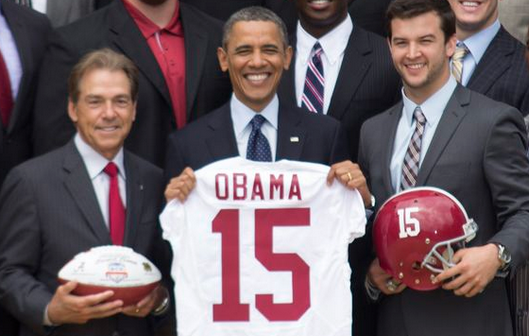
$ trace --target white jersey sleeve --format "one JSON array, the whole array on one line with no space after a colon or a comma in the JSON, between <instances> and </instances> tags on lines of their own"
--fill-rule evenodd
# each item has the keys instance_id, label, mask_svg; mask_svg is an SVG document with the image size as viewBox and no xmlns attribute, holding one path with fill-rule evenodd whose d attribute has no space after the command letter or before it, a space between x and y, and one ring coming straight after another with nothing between
<instances>
[{"instance_id":1,"label":"white jersey sleeve","mask_svg":"<svg viewBox=\"0 0 529 336\"><path fill-rule=\"evenodd\" d=\"M175 289L178 331L178 336L306 336L310 335L351 336L352 300L350 289L350 268L348 262L348 245L354 238L364 235L366 219L362 198L356 190L349 190L339 183L328 186L325 180L330 167L317 164L288 161L269 163L252 162L239 157L216 162L195 172L197 181L195 188L184 203L173 201L168 204L160 217L165 239L170 242L173 250L172 275L175 281Z\"/></svg>"}]
</instances>

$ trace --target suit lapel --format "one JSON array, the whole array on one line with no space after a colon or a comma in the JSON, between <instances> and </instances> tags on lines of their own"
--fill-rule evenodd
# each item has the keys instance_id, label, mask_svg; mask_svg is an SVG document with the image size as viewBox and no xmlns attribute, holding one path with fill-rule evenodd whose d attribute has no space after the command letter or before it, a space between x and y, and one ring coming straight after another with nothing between
<instances>
[{"instance_id":1,"label":"suit lapel","mask_svg":"<svg viewBox=\"0 0 529 336\"><path fill-rule=\"evenodd\" d=\"M278 119L278 130L277 141L276 160L285 159L296 160L300 159L305 139L306 132L302 126L300 113L306 113L294 108L286 108L283 104L283 107L280 103Z\"/></svg>"},{"instance_id":2,"label":"suit lapel","mask_svg":"<svg viewBox=\"0 0 529 336\"><path fill-rule=\"evenodd\" d=\"M229 101L219 109L218 113L211 114L211 119L208 123L209 130L211 131L211 135L206 140L207 146L214 161L225 158L239 155L231 118L230 107L230 103Z\"/></svg>"},{"instance_id":3,"label":"suit lapel","mask_svg":"<svg viewBox=\"0 0 529 336\"><path fill-rule=\"evenodd\" d=\"M477 65L467 85L468 88L481 93L486 93L494 84L499 77L505 73L510 66L509 58L515 51L515 46L509 39L505 38L507 33L502 26L499 31L493 39L488 47L479 63Z\"/></svg>"},{"instance_id":4,"label":"suit lapel","mask_svg":"<svg viewBox=\"0 0 529 336\"><path fill-rule=\"evenodd\" d=\"M141 217L141 212L143 201L143 186L137 165L131 161L129 154L125 150L124 155L124 162L126 174L126 188L127 198L126 221L124 243L125 246L133 246L136 236L137 229L140 224L139 221Z\"/></svg>"},{"instance_id":5,"label":"suit lapel","mask_svg":"<svg viewBox=\"0 0 529 336\"><path fill-rule=\"evenodd\" d=\"M31 75L35 70L30 68L34 62L33 55L31 48L32 37L23 22L19 20L19 16L10 13L10 6L6 5L3 5L2 10L6 12L5 16L17 47L23 72L20 82L17 97L27 97L27 93L30 89L31 79ZM21 107L25 104L22 99L16 99L7 129L7 133L10 134L21 112Z\"/></svg>"},{"instance_id":6,"label":"suit lapel","mask_svg":"<svg viewBox=\"0 0 529 336\"><path fill-rule=\"evenodd\" d=\"M466 90L462 86L458 85L458 86L452 95L444 111L420 168L419 171L416 185L420 186L425 184L430 174L436 163L466 114L464 107L470 103L470 91Z\"/></svg>"},{"instance_id":7,"label":"suit lapel","mask_svg":"<svg viewBox=\"0 0 529 336\"><path fill-rule=\"evenodd\" d=\"M86 224L102 244L112 244L109 233L104 221L93 186L81 157L75 146L73 141L71 141L64 149L66 152L63 167L65 174L65 185L86 221Z\"/></svg>"},{"instance_id":8,"label":"suit lapel","mask_svg":"<svg viewBox=\"0 0 529 336\"><path fill-rule=\"evenodd\" d=\"M290 40L294 49L294 56L292 59L290 66L288 70L283 72L279 87L278 88L278 95L281 103L287 103L293 106L297 106L297 100L295 88L295 72L296 52L295 48L296 44L296 35L290 35Z\"/></svg>"},{"instance_id":9,"label":"suit lapel","mask_svg":"<svg viewBox=\"0 0 529 336\"><path fill-rule=\"evenodd\" d=\"M169 106L172 106L169 92L162 72L157 62L141 32L133 20L128 13L121 1L115 1L110 5L112 8L109 12L109 20L110 30L114 35L114 44L128 57L133 61L144 75L156 88L161 94Z\"/></svg>"},{"instance_id":10,"label":"suit lapel","mask_svg":"<svg viewBox=\"0 0 529 336\"><path fill-rule=\"evenodd\" d=\"M340 120L346 111L350 101L354 96L358 88L361 84L367 72L371 65L372 61L368 56L372 51L369 43L368 36L361 28L355 26L349 39L344 56L328 111L330 115Z\"/></svg>"},{"instance_id":11,"label":"suit lapel","mask_svg":"<svg viewBox=\"0 0 529 336\"><path fill-rule=\"evenodd\" d=\"M389 112L389 121L379 127L385 127L386 131L381 133L387 134L386 143L384 147L383 153L385 172L383 178L385 189L387 191L387 195L393 195L395 192L391 180L391 173L390 169L391 165L391 159L393 154L393 150L394 142L399 121L401 117L402 113L403 106L402 102L401 102L391 108Z\"/></svg>"},{"instance_id":12,"label":"suit lapel","mask_svg":"<svg viewBox=\"0 0 529 336\"><path fill-rule=\"evenodd\" d=\"M207 50L208 40L207 34L199 29L200 25L195 22L192 22L192 18L186 4L180 3L181 18L184 31L184 37L186 60L185 58L186 78L186 111L188 120L189 120L195 101L205 60L205 55Z\"/></svg>"}]
</instances>

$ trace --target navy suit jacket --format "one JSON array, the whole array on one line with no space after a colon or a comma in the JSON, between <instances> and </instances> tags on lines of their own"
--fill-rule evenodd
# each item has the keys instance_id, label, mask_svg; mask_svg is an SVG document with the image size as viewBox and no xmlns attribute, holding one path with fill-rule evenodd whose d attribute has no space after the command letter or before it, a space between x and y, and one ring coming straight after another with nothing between
<instances>
[{"instance_id":1,"label":"navy suit jacket","mask_svg":"<svg viewBox=\"0 0 529 336\"><path fill-rule=\"evenodd\" d=\"M144 37L124 6L122 0L115 0L111 4L76 22L58 29L51 39L50 45L44 59L37 92L35 111L34 145L36 154L40 154L65 144L72 137L74 130L67 114L67 79L72 68L84 54L97 49L107 47L123 54L132 60L140 70L139 79L139 93L136 120L125 143L125 148L162 168L164 164L165 146L168 134L177 128L169 92L162 72ZM220 69L215 51L221 42L222 27L221 23L185 3L180 3L180 14L184 32L186 60L186 104L187 120L191 121L218 107L228 100L231 93L231 85L227 76Z\"/></svg>"},{"instance_id":2,"label":"navy suit jacket","mask_svg":"<svg viewBox=\"0 0 529 336\"><path fill-rule=\"evenodd\" d=\"M529 114L529 71L525 56L525 46L517 40L510 34L502 26L487 48L482 58L475 69L467 85L468 88L495 100L500 101L517 108L525 116Z\"/></svg>"},{"instance_id":3,"label":"navy suit jacket","mask_svg":"<svg viewBox=\"0 0 529 336\"><path fill-rule=\"evenodd\" d=\"M311 113L295 108L286 107L280 103L278 121L276 160L285 159L304 161L325 164L331 164L345 160L348 156L346 145L345 135L338 122L328 117ZM195 170L215 161L239 155L230 112L230 106L229 102L220 108L180 130L175 132L169 137L168 144L167 163L165 173L167 179L178 176L186 166Z\"/></svg>"},{"instance_id":4,"label":"navy suit jacket","mask_svg":"<svg viewBox=\"0 0 529 336\"><path fill-rule=\"evenodd\" d=\"M0 0L0 8L8 24L10 30L14 38L19 55L23 72L17 95L8 125L0 125L0 162L0 186L11 168L30 158L32 153L31 131L33 124L33 119L31 113L34 106L38 72L46 48L49 35L52 31L50 23L46 16L23 6L18 5L11 0Z\"/></svg>"}]
</instances>

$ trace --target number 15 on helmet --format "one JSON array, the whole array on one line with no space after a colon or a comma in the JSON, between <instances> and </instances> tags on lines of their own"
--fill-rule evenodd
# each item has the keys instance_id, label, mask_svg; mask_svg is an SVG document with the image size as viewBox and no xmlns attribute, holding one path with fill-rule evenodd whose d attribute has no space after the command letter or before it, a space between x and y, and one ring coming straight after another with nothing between
<instances>
[{"instance_id":1,"label":"number 15 on helmet","mask_svg":"<svg viewBox=\"0 0 529 336\"><path fill-rule=\"evenodd\" d=\"M445 269L454 265L453 256L457 250L463 247L475 237L478 227L474 221L468 218L466 211L458 200L446 191L432 187L419 187L406 190L391 197L383 204L378 212L374 222L373 235L376 252L382 269L399 281L416 290L426 291L438 288L442 284L433 282L434 277Z\"/></svg>"}]
</instances>

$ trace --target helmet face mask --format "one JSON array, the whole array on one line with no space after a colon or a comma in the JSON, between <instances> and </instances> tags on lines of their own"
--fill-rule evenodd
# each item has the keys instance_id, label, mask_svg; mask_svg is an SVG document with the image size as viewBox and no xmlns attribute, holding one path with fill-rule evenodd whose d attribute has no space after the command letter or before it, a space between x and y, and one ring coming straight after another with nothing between
<instances>
[{"instance_id":1,"label":"helmet face mask","mask_svg":"<svg viewBox=\"0 0 529 336\"><path fill-rule=\"evenodd\" d=\"M421 187L407 190L395 195L386 201L379 210L375 219L373 234L375 246L381 267L389 274L409 287L418 290L434 290L443 284L433 282L433 278L445 269L454 266L453 257L456 251L474 238L477 231L477 225L473 220L469 219L464 208L452 195L440 189L431 187Z\"/></svg>"}]
</instances>

